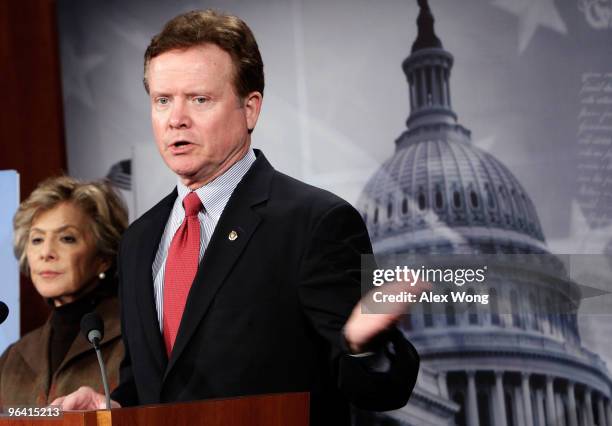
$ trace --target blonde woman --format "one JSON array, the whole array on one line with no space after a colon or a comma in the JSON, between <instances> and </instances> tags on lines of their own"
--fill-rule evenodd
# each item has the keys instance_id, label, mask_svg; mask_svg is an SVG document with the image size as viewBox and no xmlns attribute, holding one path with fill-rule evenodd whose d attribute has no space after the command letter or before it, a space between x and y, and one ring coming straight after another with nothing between
<instances>
[{"instance_id":1,"label":"blonde woman","mask_svg":"<svg viewBox=\"0 0 612 426\"><path fill-rule=\"evenodd\" d=\"M23 273L29 275L37 291L52 306L52 312L47 322L41 327L32 331L10 346L0 358L0 405L46 405L57 397L73 391L85 385L101 390L102 386L95 352L79 332L81 316L95 310L104 319L105 335L101 345L111 388L117 385L119 378L119 364L123 356L121 339L115 261L120 238L128 223L126 210L120 198L107 184L95 182L83 183L68 177L59 177L43 181L20 206L14 218L14 251Z\"/></svg>"}]
</instances>

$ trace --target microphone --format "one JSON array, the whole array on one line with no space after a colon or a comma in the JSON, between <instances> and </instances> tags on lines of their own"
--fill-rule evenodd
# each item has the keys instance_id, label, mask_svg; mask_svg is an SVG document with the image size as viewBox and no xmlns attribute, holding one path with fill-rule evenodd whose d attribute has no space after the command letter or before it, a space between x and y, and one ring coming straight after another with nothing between
<instances>
[{"instance_id":1,"label":"microphone","mask_svg":"<svg viewBox=\"0 0 612 426\"><path fill-rule=\"evenodd\" d=\"M91 312L86 314L82 317L80 325L82 334L93 346L95 350L100 368L101 374L106 400L106 406L107 410L111 410L110 394L105 365L103 361L99 345L103 338L104 334L104 324L102 319L98 313L94 312Z\"/></svg>"},{"instance_id":2,"label":"microphone","mask_svg":"<svg viewBox=\"0 0 612 426\"><path fill-rule=\"evenodd\" d=\"M4 302L0 301L0 324L2 324L7 318L9 313L9 309L7 305Z\"/></svg>"},{"instance_id":3,"label":"microphone","mask_svg":"<svg viewBox=\"0 0 612 426\"><path fill-rule=\"evenodd\" d=\"M103 338L104 334L104 325L103 321L99 315L95 312L91 312L86 314L82 317L80 325L82 333L89 342L94 345L94 347L98 345Z\"/></svg>"}]
</instances>

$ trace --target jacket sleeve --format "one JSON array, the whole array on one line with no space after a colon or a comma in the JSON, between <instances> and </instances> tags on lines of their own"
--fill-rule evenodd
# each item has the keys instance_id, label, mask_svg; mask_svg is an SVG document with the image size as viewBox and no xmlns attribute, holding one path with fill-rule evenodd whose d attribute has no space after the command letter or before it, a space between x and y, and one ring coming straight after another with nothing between
<instances>
[{"instance_id":1,"label":"jacket sleeve","mask_svg":"<svg viewBox=\"0 0 612 426\"><path fill-rule=\"evenodd\" d=\"M331 371L341 393L352 403L362 409L382 411L400 408L407 402L416 381L419 365L419 358L416 351L399 330L392 328L377 339L377 354L387 359L388 367L383 371L376 371L370 368L366 359L351 356L344 342L343 327L361 296L361 255L373 253L368 233L360 214L346 202L340 202L329 209L316 221L310 241L301 263L298 291L303 310L315 329L329 344L330 349L329 358Z\"/></svg>"}]
</instances>

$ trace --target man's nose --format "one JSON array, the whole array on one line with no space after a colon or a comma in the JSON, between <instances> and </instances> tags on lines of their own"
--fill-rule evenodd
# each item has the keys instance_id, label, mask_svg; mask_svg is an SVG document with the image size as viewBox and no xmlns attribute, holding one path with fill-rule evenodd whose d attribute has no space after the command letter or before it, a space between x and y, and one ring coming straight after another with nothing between
<instances>
[{"instance_id":1,"label":"man's nose","mask_svg":"<svg viewBox=\"0 0 612 426\"><path fill-rule=\"evenodd\" d=\"M191 127L191 120L187 106L182 102L175 102L172 107L171 114L169 122L170 127L175 129L186 128Z\"/></svg>"}]
</instances>

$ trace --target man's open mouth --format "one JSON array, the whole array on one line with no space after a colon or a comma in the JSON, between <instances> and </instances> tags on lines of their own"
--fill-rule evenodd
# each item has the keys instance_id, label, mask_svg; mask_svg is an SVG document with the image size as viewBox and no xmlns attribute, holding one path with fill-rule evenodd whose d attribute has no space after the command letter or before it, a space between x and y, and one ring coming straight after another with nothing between
<instances>
[{"instance_id":1,"label":"man's open mouth","mask_svg":"<svg viewBox=\"0 0 612 426\"><path fill-rule=\"evenodd\" d=\"M171 144L171 147L179 148L190 144L190 142L186 141L176 141Z\"/></svg>"}]
</instances>

